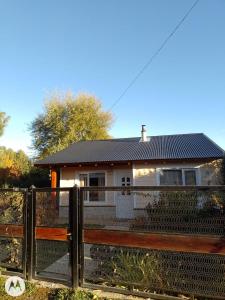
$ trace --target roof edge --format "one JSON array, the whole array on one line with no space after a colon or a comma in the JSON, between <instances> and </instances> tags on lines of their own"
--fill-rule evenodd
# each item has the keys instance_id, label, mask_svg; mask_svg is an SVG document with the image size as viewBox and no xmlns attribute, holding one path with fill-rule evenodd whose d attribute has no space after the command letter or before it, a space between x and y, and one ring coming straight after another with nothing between
<instances>
[{"instance_id":1,"label":"roof edge","mask_svg":"<svg viewBox=\"0 0 225 300\"><path fill-rule=\"evenodd\" d=\"M139 163L145 163L145 162L149 164L153 163L166 162L172 162L170 163L177 162L191 162L210 162L210 161L222 159L224 157L220 156L222 157L215 157L195 158L190 158L170 159L152 159L134 160L130 160L110 161L102 161L88 162L84 162L64 163L45 163L41 164L39 163L35 163L33 164L37 167L49 167L53 166L62 167L66 167L70 166L79 167L79 165L86 166L96 165L101 165L105 164L107 165L118 164L122 165L126 164Z\"/></svg>"}]
</instances>

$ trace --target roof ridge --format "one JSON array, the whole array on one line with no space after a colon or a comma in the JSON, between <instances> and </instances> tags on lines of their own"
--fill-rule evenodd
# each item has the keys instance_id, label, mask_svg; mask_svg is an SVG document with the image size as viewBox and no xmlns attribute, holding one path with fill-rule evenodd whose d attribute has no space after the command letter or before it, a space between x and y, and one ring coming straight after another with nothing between
<instances>
[{"instance_id":1,"label":"roof ridge","mask_svg":"<svg viewBox=\"0 0 225 300\"><path fill-rule=\"evenodd\" d=\"M156 135L149 135L146 137L158 137L171 136L175 136L192 135L204 135L204 133L198 132L196 133L184 133L172 134ZM114 137L116 138L107 139L91 140L89 141L107 141L122 140L126 140L139 139L142 137L140 136L132 137L118 138Z\"/></svg>"}]
</instances>

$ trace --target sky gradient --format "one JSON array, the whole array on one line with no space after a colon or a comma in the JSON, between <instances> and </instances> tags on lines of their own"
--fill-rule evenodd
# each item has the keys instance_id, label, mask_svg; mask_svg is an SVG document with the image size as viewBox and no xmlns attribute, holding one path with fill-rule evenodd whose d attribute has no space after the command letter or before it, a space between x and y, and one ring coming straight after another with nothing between
<instances>
[{"instance_id":1,"label":"sky gradient","mask_svg":"<svg viewBox=\"0 0 225 300\"><path fill-rule=\"evenodd\" d=\"M114 102L167 36L173 29L194 1L184 0L73 0L60 1L50 0L31 1L27 0L0 0L0 111L5 111L12 118L0 143L16 150L21 148L30 154L31 138L28 131L28 125L42 110L43 102L47 95L53 91L71 91L75 94L82 92L87 92L95 95L102 100L104 109L109 109ZM148 69L144 73L113 109L115 121L110 133L115 137L140 136L140 125L146 123L149 135L157 135L181 133L203 132L225 149L225 0L201 0L188 18Z\"/></svg>"}]
</instances>

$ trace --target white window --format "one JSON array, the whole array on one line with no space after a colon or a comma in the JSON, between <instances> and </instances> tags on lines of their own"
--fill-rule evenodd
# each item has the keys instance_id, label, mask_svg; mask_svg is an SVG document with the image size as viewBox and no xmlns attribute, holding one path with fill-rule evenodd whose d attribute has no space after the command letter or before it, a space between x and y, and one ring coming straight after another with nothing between
<instances>
[{"instance_id":1,"label":"white window","mask_svg":"<svg viewBox=\"0 0 225 300\"><path fill-rule=\"evenodd\" d=\"M196 174L196 170L194 169L161 169L159 172L159 184L162 185L166 185L171 186L169 185L175 186L188 185L196 185L197 183Z\"/></svg>"},{"instance_id":2,"label":"white window","mask_svg":"<svg viewBox=\"0 0 225 300\"><path fill-rule=\"evenodd\" d=\"M103 172L99 173L92 173L80 174L80 187L91 186L89 187L93 186L96 187L105 186L105 173L101 173ZM84 192L84 201L95 202L101 201L105 201L105 192L103 191L99 191L95 190L97 191Z\"/></svg>"}]
</instances>

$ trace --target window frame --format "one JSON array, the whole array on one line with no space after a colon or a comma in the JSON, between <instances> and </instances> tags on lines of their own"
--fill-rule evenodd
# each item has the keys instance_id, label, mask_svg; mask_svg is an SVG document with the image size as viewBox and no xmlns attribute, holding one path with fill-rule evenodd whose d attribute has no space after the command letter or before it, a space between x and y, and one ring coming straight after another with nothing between
<instances>
[{"instance_id":1,"label":"window frame","mask_svg":"<svg viewBox=\"0 0 225 300\"><path fill-rule=\"evenodd\" d=\"M157 179L157 184L158 186L162 186L160 180L160 172L165 170L169 170L174 171L178 170L182 172L182 185L169 185L172 186L187 186L185 180L185 171L195 171L196 181L196 186L198 186L200 182L200 178L199 169L195 167L189 167L185 168L173 167L172 168L170 167L166 168L164 167L162 168L157 168L157 173L156 171L157 176L156 181Z\"/></svg>"},{"instance_id":2,"label":"window frame","mask_svg":"<svg viewBox=\"0 0 225 300\"><path fill-rule=\"evenodd\" d=\"M93 170L94 171L88 171L80 172L78 175L79 185L80 187L80 175L86 175L87 177L88 186L86 187L89 187L90 181L90 174L104 174L105 178L105 186L107 186L107 175L106 177L107 172L105 170L99 171L101 170L97 171ZM85 202L83 203L94 204L105 204L107 201L107 192L105 192L105 200L103 201L90 201L89 198L89 192L87 192L87 199L83 201Z\"/></svg>"},{"instance_id":3,"label":"window frame","mask_svg":"<svg viewBox=\"0 0 225 300\"><path fill-rule=\"evenodd\" d=\"M185 172L188 171L194 171L195 173L195 182L196 182L195 186L199 185L198 184L197 173L196 169L183 169L182 171L182 175L183 185L187 186L191 186L189 185L187 185L186 182Z\"/></svg>"}]
</instances>

